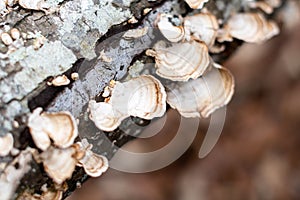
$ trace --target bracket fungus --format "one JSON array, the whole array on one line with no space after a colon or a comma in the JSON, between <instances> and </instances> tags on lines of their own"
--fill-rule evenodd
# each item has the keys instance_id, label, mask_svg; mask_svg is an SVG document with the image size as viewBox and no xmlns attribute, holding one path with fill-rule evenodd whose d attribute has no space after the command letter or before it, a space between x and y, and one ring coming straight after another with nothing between
<instances>
[{"instance_id":1,"label":"bracket fungus","mask_svg":"<svg viewBox=\"0 0 300 200\"><path fill-rule=\"evenodd\" d=\"M2 136L0 136L0 156L7 156L13 148L13 145L14 141L13 137L11 133L7 133L6 135Z\"/></svg>"},{"instance_id":2,"label":"bracket fungus","mask_svg":"<svg viewBox=\"0 0 300 200\"><path fill-rule=\"evenodd\" d=\"M55 148L51 146L51 147L42 153L40 154L40 158L43 163L44 168L48 175L52 178L55 183L60 184L61 184L66 180L71 177L76 165L77 161L74 157L74 156L76 152L76 148L72 147L61 149Z\"/></svg>"},{"instance_id":3,"label":"bracket fungus","mask_svg":"<svg viewBox=\"0 0 300 200\"><path fill-rule=\"evenodd\" d=\"M71 79L75 81L79 79L79 74L77 72L73 72L71 75Z\"/></svg>"},{"instance_id":4,"label":"bracket fungus","mask_svg":"<svg viewBox=\"0 0 300 200\"><path fill-rule=\"evenodd\" d=\"M68 112L64 111L64 112L51 113L43 112L42 114L42 108L36 108L33 112L29 117L28 122L28 126L30 130L31 135L36 146L42 150L46 150L51 144L50 138L52 139L55 145L61 148L65 148L71 146L74 142L75 139L78 135L78 130L76 121L72 115Z\"/></svg>"},{"instance_id":5,"label":"bracket fungus","mask_svg":"<svg viewBox=\"0 0 300 200\"><path fill-rule=\"evenodd\" d=\"M90 118L95 124L99 129L106 131L111 131L115 129L120 125L122 120L130 116L139 117L145 119L151 119L155 117L161 117L165 113L166 109L166 93L164 88L160 81L150 75L143 75L132 79L126 82L116 82L112 89L111 97L107 98L105 102L101 102L97 103L93 100L90 101L89 106L90 114Z\"/></svg>"},{"instance_id":6,"label":"bracket fungus","mask_svg":"<svg viewBox=\"0 0 300 200\"><path fill-rule=\"evenodd\" d=\"M78 142L67 148L58 148L51 146L40 154L37 153L37 150L34 154L35 159L38 163L42 162L45 170L50 178L56 183L60 185L67 179L71 178L72 174L77 166L83 167L87 174L93 177L98 177L108 169L108 162L107 158L101 155L96 154L91 151L92 145L89 144L85 138L80 142Z\"/></svg>"},{"instance_id":7,"label":"bracket fungus","mask_svg":"<svg viewBox=\"0 0 300 200\"><path fill-rule=\"evenodd\" d=\"M122 37L125 39L129 40L142 37L143 36L147 34L148 32L148 27L146 26L142 28L133 29L129 29L131 30L126 31Z\"/></svg>"},{"instance_id":8,"label":"bracket fungus","mask_svg":"<svg viewBox=\"0 0 300 200\"><path fill-rule=\"evenodd\" d=\"M92 147L92 145L88 143L89 142L85 139L84 139L80 142L75 143L79 146L79 152L81 151L83 155L76 159L78 160L77 165L78 166L83 167L86 173L90 176L95 177L99 177L102 173L106 172L109 166L108 161L108 159L104 156L96 154L91 151Z\"/></svg>"},{"instance_id":9,"label":"bracket fungus","mask_svg":"<svg viewBox=\"0 0 300 200\"><path fill-rule=\"evenodd\" d=\"M246 6L250 7L251 8L257 8L268 14L269 14L273 13L274 9L274 8L278 8L281 4L282 3L281 0L267 0L261 1L249 0L247 1L246 2Z\"/></svg>"},{"instance_id":10,"label":"bracket fungus","mask_svg":"<svg viewBox=\"0 0 300 200\"><path fill-rule=\"evenodd\" d=\"M249 1L248 3L247 1L247 6L249 6L251 8L258 8L265 12L265 13L270 14L273 12L273 7L268 4L267 2L261 1Z\"/></svg>"},{"instance_id":11,"label":"bracket fungus","mask_svg":"<svg viewBox=\"0 0 300 200\"><path fill-rule=\"evenodd\" d=\"M203 8L204 4L205 3L209 1L210 0L185 0L188 5L193 9L199 9Z\"/></svg>"},{"instance_id":12,"label":"bracket fungus","mask_svg":"<svg viewBox=\"0 0 300 200\"><path fill-rule=\"evenodd\" d=\"M156 24L158 28L164 37L171 42L178 42L183 40L185 36L185 31L183 26L181 25L174 25L173 21L171 20L175 18L172 15L163 13L158 15L157 22Z\"/></svg>"},{"instance_id":13,"label":"bracket fungus","mask_svg":"<svg viewBox=\"0 0 300 200\"><path fill-rule=\"evenodd\" d=\"M209 48L211 48L214 44L216 39L219 26L217 19L214 14L206 13L200 13L194 15L185 17L184 20L185 37L189 42L191 39L195 39L199 40L204 41Z\"/></svg>"},{"instance_id":14,"label":"bracket fungus","mask_svg":"<svg viewBox=\"0 0 300 200\"><path fill-rule=\"evenodd\" d=\"M12 44L13 42L13 40L9 33L3 32L5 33L1 33L1 40L4 44L8 46Z\"/></svg>"},{"instance_id":15,"label":"bracket fungus","mask_svg":"<svg viewBox=\"0 0 300 200\"><path fill-rule=\"evenodd\" d=\"M186 82L178 82L174 84L169 86L167 92L167 101L171 107L178 110L181 115L188 118L193 117L202 117L206 118L213 112L217 109L227 104L230 100L233 94L234 90L234 80L232 75L227 69L222 67L219 65L214 63L212 69L206 73L201 77L197 79Z\"/></svg>"},{"instance_id":16,"label":"bracket fungus","mask_svg":"<svg viewBox=\"0 0 300 200\"><path fill-rule=\"evenodd\" d=\"M16 28L12 28L10 31L11 37L16 40L20 38L21 36L21 35L20 31Z\"/></svg>"},{"instance_id":17,"label":"bracket fungus","mask_svg":"<svg viewBox=\"0 0 300 200\"><path fill-rule=\"evenodd\" d=\"M226 33L227 31L229 35L233 37L247 42L256 43L260 43L265 41L269 39L278 34L279 34L279 28L276 23L270 20L269 21L260 13L238 13L229 18L229 19L226 25L224 27Z\"/></svg>"},{"instance_id":18,"label":"bracket fungus","mask_svg":"<svg viewBox=\"0 0 300 200\"><path fill-rule=\"evenodd\" d=\"M208 52L208 48L204 42L193 41L189 42L177 43L172 43L169 47L165 41L160 41L154 45L153 49L148 49L145 53L149 56L155 57L155 67L157 68L156 73L161 77L175 81L188 81L190 78L195 79L202 75L205 71L209 65L210 61L209 53Z\"/></svg>"},{"instance_id":19,"label":"bracket fungus","mask_svg":"<svg viewBox=\"0 0 300 200\"><path fill-rule=\"evenodd\" d=\"M50 84L50 85L57 86L62 86L67 85L71 82L70 81L66 75L60 75L62 76L58 76L53 79Z\"/></svg>"}]
</instances>

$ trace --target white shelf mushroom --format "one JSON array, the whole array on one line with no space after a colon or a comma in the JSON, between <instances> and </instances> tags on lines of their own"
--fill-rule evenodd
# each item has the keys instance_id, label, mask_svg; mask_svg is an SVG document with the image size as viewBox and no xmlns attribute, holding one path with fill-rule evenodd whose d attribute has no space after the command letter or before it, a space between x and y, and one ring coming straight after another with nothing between
<instances>
[{"instance_id":1,"label":"white shelf mushroom","mask_svg":"<svg viewBox=\"0 0 300 200\"><path fill-rule=\"evenodd\" d=\"M183 40L185 35L184 27L181 25L175 26L171 21L172 18L174 18L172 15L163 13L158 15L157 23L156 23L158 28L164 37L171 42L178 42Z\"/></svg>"},{"instance_id":2,"label":"white shelf mushroom","mask_svg":"<svg viewBox=\"0 0 300 200\"><path fill-rule=\"evenodd\" d=\"M217 36L217 32L219 28L219 25L216 17L213 15L209 13L200 13L192 16L188 16L184 18L184 22L185 36L188 41L192 40L191 39L203 40L210 49L214 44Z\"/></svg>"},{"instance_id":3,"label":"white shelf mushroom","mask_svg":"<svg viewBox=\"0 0 300 200\"><path fill-rule=\"evenodd\" d=\"M83 167L86 173L90 176L95 177L99 177L102 173L106 172L109 166L108 161L108 159L104 156L96 154L91 151L92 147L92 145L88 143L89 142L85 139L84 139L80 142L75 143L79 146L79 150L78 151L83 153L83 156L80 158L78 160L77 166Z\"/></svg>"},{"instance_id":4,"label":"white shelf mushroom","mask_svg":"<svg viewBox=\"0 0 300 200\"><path fill-rule=\"evenodd\" d=\"M92 99L89 103L90 118L95 124L99 129L106 131L112 131L116 129L127 116L127 114L125 113L121 113L117 110L113 109L113 105L105 102L100 102L98 103Z\"/></svg>"},{"instance_id":5,"label":"white shelf mushroom","mask_svg":"<svg viewBox=\"0 0 300 200\"><path fill-rule=\"evenodd\" d=\"M33 112L29 117L28 122L28 126L30 130L31 135L37 147L41 149L41 150L45 150L49 147L51 143L50 138L52 139L55 145L61 148L65 148L71 146L74 142L75 139L78 135L78 130L76 121L72 115L68 112L47 113L45 112L42 113L42 108L36 108Z\"/></svg>"},{"instance_id":6,"label":"white shelf mushroom","mask_svg":"<svg viewBox=\"0 0 300 200\"><path fill-rule=\"evenodd\" d=\"M76 152L76 148L72 147L61 149L51 147L39 155L43 163L44 168L47 173L52 179L55 183L60 184L61 184L66 180L71 177L76 165L77 161L73 156Z\"/></svg>"},{"instance_id":7,"label":"white shelf mushroom","mask_svg":"<svg viewBox=\"0 0 300 200\"><path fill-rule=\"evenodd\" d=\"M274 9L274 8L278 8L282 3L282 0L269 0L259 1L253 0L249 0L245 2L247 7L254 8L258 8L265 12L265 13L269 14L273 13Z\"/></svg>"},{"instance_id":8,"label":"white shelf mushroom","mask_svg":"<svg viewBox=\"0 0 300 200\"><path fill-rule=\"evenodd\" d=\"M20 31L16 28L12 28L10 31L11 37L15 40L19 39L21 35Z\"/></svg>"},{"instance_id":9,"label":"white shelf mushroom","mask_svg":"<svg viewBox=\"0 0 300 200\"><path fill-rule=\"evenodd\" d=\"M151 119L157 117L161 117L165 113L166 109L166 93L164 88L160 81L152 76L148 75L142 75L123 83L119 82L116 82L112 91L111 97L107 98L106 102L97 103L93 100L89 102L90 118L95 124L99 129L106 131L111 131L117 128L121 123L121 121L127 117L132 116L138 117L146 119Z\"/></svg>"},{"instance_id":10,"label":"white shelf mushroom","mask_svg":"<svg viewBox=\"0 0 300 200\"><path fill-rule=\"evenodd\" d=\"M204 3L208 2L210 0L185 0L188 5L192 8L195 9L199 9L203 8Z\"/></svg>"},{"instance_id":11,"label":"white shelf mushroom","mask_svg":"<svg viewBox=\"0 0 300 200\"><path fill-rule=\"evenodd\" d=\"M122 37L125 39L129 40L142 37L148 33L148 29L150 29L146 26L142 28L133 29L129 29L131 30L126 31Z\"/></svg>"},{"instance_id":12,"label":"white shelf mushroom","mask_svg":"<svg viewBox=\"0 0 300 200\"><path fill-rule=\"evenodd\" d=\"M57 86L64 86L69 84L70 82L70 81L66 75L60 75L62 76L58 76L53 79L50 84L50 85Z\"/></svg>"},{"instance_id":13,"label":"white shelf mushroom","mask_svg":"<svg viewBox=\"0 0 300 200\"><path fill-rule=\"evenodd\" d=\"M265 12L265 13L270 14L273 12L273 7L266 2L262 1L249 1L248 3L247 1L247 6L251 8L258 8Z\"/></svg>"},{"instance_id":14,"label":"white shelf mushroom","mask_svg":"<svg viewBox=\"0 0 300 200\"><path fill-rule=\"evenodd\" d=\"M278 34L279 34L279 29L276 23L275 22L266 20L264 16L262 14L258 13L240 13L232 16L228 21L224 28L232 37L248 42L256 43L260 43L265 41L269 39Z\"/></svg>"},{"instance_id":15,"label":"white shelf mushroom","mask_svg":"<svg viewBox=\"0 0 300 200\"><path fill-rule=\"evenodd\" d=\"M193 117L202 117L206 118L213 112L217 109L227 104L230 100L233 94L234 90L234 81L233 77L229 71L219 65L214 63L214 67L200 78L186 82L178 82L174 85L167 86L167 101L173 109L177 109L179 113L183 116L188 118Z\"/></svg>"},{"instance_id":16,"label":"white shelf mushroom","mask_svg":"<svg viewBox=\"0 0 300 200\"><path fill-rule=\"evenodd\" d=\"M1 33L0 37L2 42L6 45L8 46L12 44L13 42L13 40L9 33L3 32L5 33Z\"/></svg>"},{"instance_id":17,"label":"white shelf mushroom","mask_svg":"<svg viewBox=\"0 0 300 200\"><path fill-rule=\"evenodd\" d=\"M172 43L169 47L165 41L160 41L154 45L153 49L149 49L146 51L146 55L155 57L155 67L157 68L156 73L161 77L175 81L188 81L191 77L191 79L195 79L202 75L205 71L209 65L210 61L208 49L205 43L196 41L187 42L179 43Z\"/></svg>"},{"instance_id":18,"label":"white shelf mushroom","mask_svg":"<svg viewBox=\"0 0 300 200\"><path fill-rule=\"evenodd\" d=\"M2 136L0 136L0 156L7 156L13 148L13 145L14 141L13 137L11 133L7 133L6 135Z\"/></svg>"}]
</instances>

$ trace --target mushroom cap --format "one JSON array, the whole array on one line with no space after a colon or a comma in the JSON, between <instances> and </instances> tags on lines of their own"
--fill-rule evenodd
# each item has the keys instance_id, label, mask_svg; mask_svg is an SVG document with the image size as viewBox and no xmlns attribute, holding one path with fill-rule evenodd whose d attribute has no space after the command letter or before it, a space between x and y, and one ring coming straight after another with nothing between
<instances>
[{"instance_id":1,"label":"mushroom cap","mask_svg":"<svg viewBox=\"0 0 300 200\"><path fill-rule=\"evenodd\" d=\"M87 150L84 157L78 161L88 175L94 177L99 177L103 173L107 171L108 167L109 167L107 158L104 156L94 153L90 150Z\"/></svg>"},{"instance_id":2,"label":"mushroom cap","mask_svg":"<svg viewBox=\"0 0 300 200\"><path fill-rule=\"evenodd\" d=\"M210 0L185 0L186 2L190 7L190 8L195 9L199 9L203 8L204 3L208 2Z\"/></svg>"},{"instance_id":3,"label":"mushroom cap","mask_svg":"<svg viewBox=\"0 0 300 200\"><path fill-rule=\"evenodd\" d=\"M71 146L74 142L75 139L78 135L78 130L76 121L74 117L70 113L66 111L61 111L63 112L51 113L47 113L45 112L40 115L51 125L47 126L46 130L49 136L54 142L55 145L59 147L64 148Z\"/></svg>"},{"instance_id":4,"label":"mushroom cap","mask_svg":"<svg viewBox=\"0 0 300 200\"><path fill-rule=\"evenodd\" d=\"M137 77L133 78L127 82L121 83L116 83L111 95L110 101L114 108L124 113L126 113L130 116L139 117L145 119L151 119L155 117L161 117L165 113L166 109L166 93L164 87L159 80L150 75L144 75Z\"/></svg>"},{"instance_id":5,"label":"mushroom cap","mask_svg":"<svg viewBox=\"0 0 300 200\"><path fill-rule=\"evenodd\" d=\"M51 82L54 86L62 86L67 85L71 82L70 81L66 75L61 75L63 76L58 76L54 78Z\"/></svg>"},{"instance_id":6,"label":"mushroom cap","mask_svg":"<svg viewBox=\"0 0 300 200\"><path fill-rule=\"evenodd\" d=\"M114 130L121 124L122 120L128 117L124 112L124 114L114 109L113 108L111 104L105 102L101 102L97 103L94 99L89 102L89 107L90 113L89 117L95 124L95 126L101 130L108 131L112 131Z\"/></svg>"},{"instance_id":7,"label":"mushroom cap","mask_svg":"<svg viewBox=\"0 0 300 200\"><path fill-rule=\"evenodd\" d=\"M85 138L80 142L75 143L78 145L78 153L79 151L81 155L82 151L84 155L79 158L78 161L77 166L83 167L86 173L91 176L94 177L98 177L107 170L109 166L108 161L108 159L104 156L96 154L91 151L92 147L92 145L88 143L88 142Z\"/></svg>"},{"instance_id":8,"label":"mushroom cap","mask_svg":"<svg viewBox=\"0 0 300 200\"><path fill-rule=\"evenodd\" d=\"M13 43L13 39L12 38L8 33L4 32L5 33L1 33L0 36L3 43L8 46L12 44Z\"/></svg>"},{"instance_id":9,"label":"mushroom cap","mask_svg":"<svg viewBox=\"0 0 300 200\"><path fill-rule=\"evenodd\" d=\"M240 13L234 15L230 18L225 26L225 29L227 29L230 35L235 38L246 41L246 42L259 43L263 42L278 34L279 33L279 29L276 23L275 22L266 20L264 16L262 14L258 13Z\"/></svg>"},{"instance_id":10,"label":"mushroom cap","mask_svg":"<svg viewBox=\"0 0 300 200\"><path fill-rule=\"evenodd\" d=\"M21 35L20 31L16 28L12 28L10 31L11 37L14 39L19 39Z\"/></svg>"},{"instance_id":11,"label":"mushroom cap","mask_svg":"<svg viewBox=\"0 0 300 200\"><path fill-rule=\"evenodd\" d=\"M107 158L104 156L93 153L92 154L88 153L86 153L91 155L84 157L88 160L82 160L80 161L86 173L90 176L94 177L98 177L103 174L102 173L106 172L109 166Z\"/></svg>"},{"instance_id":12,"label":"mushroom cap","mask_svg":"<svg viewBox=\"0 0 300 200\"><path fill-rule=\"evenodd\" d=\"M30 129L30 132L35 143L37 147L41 149L41 150L45 150L49 147L51 143L50 138L53 140L55 145L61 148L66 148L72 145L75 139L78 135L78 131L77 124L75 119L69 112L63 111L64 112L48 113L46 112L42 113L42 108L36 108L33 112L29 117L28 121L28 125Z\"/></svg>"},{"instance_id":13,"label":"mushroom cap","mask_svg":"<svg viewBox=\"0 0 300 200\"><path fill-rule=\"evenodd\" d=\"M171 42L178 42L183 40L185 35L185 32L183 26L175 26L171 21L171 20L173 17L172 15L163 13L158 15L157 24L157 26L164 37Z\"/></svg>"},{"instance_id":14,"label":"mushroom cap","mask_svg":"<svg viewBox=\"0 0 300 200\"><path fill-rule=\"evenodd\" d=\"M28 122L28 126L33 140L36 146L40 149L44 151L51 145L51 142L49 137L46 131L44 131L45 121L40 115L42 111L42 108L36 108L30 116L29 115Z\"/></svg>"},{"instance_id":15,"label":"mushroom cap","mask_svg":"<svg viewBox=\"0 0 300 200\"><path fill-rule=\"evenodd\" d=\"M130 116L140 117L146 119L151 119L155 117L161 117L165 113L166 109L166 93L164 88L160 81L152 76L148 75L143 75L122 83L117 81L112 89L111 96L106 102L101 102L97 103L93 100L90 101L89 106L90 114L90 118L95 124L99 129L106 131L111 131L117 128L121 123L121 121Z\"/></svg>"},{"instance_id":16,"label":"mushroom cap","mask_svg":"<svg viewBox=\"0 0 300 200\"><path fill-rule=\"evenodd\" d=\"M265 12L265 13L270 14L273 12L273 7L266 2L264 1L249 1L248 3L247 1L247 6L249 6L251 8L258 8Z\"/></svg>"},{"instance_id":17,"label":"mushroom cap","mask_svg":"<svg viewBox=\"0 0 300 200\"><path fill-rule=\"evenodd\" d=\"M44 168L48 175L52 178L54 182L58 184L62 184L66 179L71 178L71 177L76 165L76 159L72 156L76 153L75 148L71 147L70 148L60 149L52 147L51 147L45 151L40 155L43 162L43 164Z\"/></svg>"},{"instance_id":18,"label":"mushroom cap","mask_svg":"<svg viewBox=\"0 0 300 200\"><path fill-rule=\"evenodd\" d=\"M0 156L7 156L13 148L14 139L11 133L7 133L6 135L2 136L0 136Z\"/></svg>"},{"instance_id":19,"label":"mushroom cap","mask_svg":"<svg viewBox=\"0 0 300 200\"><path fill-rule=\"evenodd\" d=\"M208 47L212 47L214 44L217 36L217 32L219 28L219 26L216 16L209 13L200 13L192 16L188 16L184 18L184 28L186 33L186 37L187 37L189 41L191 36L196 39L204 41Z\"/></svg>"},{"instance_id":20,"label":"mushroom cap","mask_svg":"<svg viewBox=\"0 0 300 200\"><path fill-rule=\"evenodd\" d=\"M156 73L161 77L175 81L188 81L190 78L195 79L202 75L205 71L209 65L210 61L209 53L208 48L204 42L193 41L189 42L177 43L172 43L169 47L164 41L160 41L154 45L153 50L147 50L146 53L147 55L155 57L155 67L157 68Z\"/></svg>"},{"instance_id":21,"label":"mushroom cap","mask_svg":"<svg viewBox=\"0 0 300 200\"><path fill-rule=\"evenodd\" d=\"M131 30L126 31L122 37L126 39L132 39L139 38L147 34L148 32L148 27L146 26L142 28L133 29L129 29Z\"/></svg>"},{"instance_id":22,"label":"mushroom cap","mask_svg":"<svg viewBox=\"0 0 300 200\"><path fill-rule=\"evenodd\" d=\"M187 117L202 117L206 118L213 112L217 109L225 105L229 102L232 97L234 90L234 81L233 77L230 72L226 69L217 64L214 64L214 67L203 76L197 79L186 82L178 82L174 85L172 85L168 88L167 97L167 101L173 109L177 109L182 116Z\"/></svg>"}]
</instances>

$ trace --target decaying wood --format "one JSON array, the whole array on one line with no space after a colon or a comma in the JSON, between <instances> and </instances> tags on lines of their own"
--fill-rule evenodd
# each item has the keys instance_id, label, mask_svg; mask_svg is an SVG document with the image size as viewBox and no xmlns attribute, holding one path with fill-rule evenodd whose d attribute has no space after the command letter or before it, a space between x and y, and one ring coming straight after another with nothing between
<instances>
[{"instance_id":1,"label":"decaying wood","mask_svg":"<svg viewBox=\"0 0 300 200\"><path fill-rule=\"evenodd\" d=\"M104 87L112 79L119 80L125 77L128 67L137 60L148 62L149 58L144 53L146 49L152 47L154 41L161 37L157 30L149 29L148 33L141 38L126 39L122 38L123 33L130 29L147 26L152 28L158 12L166 12L184 16L195 11L191 10L183 1L167 1L163 0L151 1L144 0L136 1L122 1L116 0L109 4L100 3L99 9L94 11L101 15L104 22L93 22L82 14L72 23L68 17L72 12L80 12L74 5L81 4L80 0L73 1L61 0L57 4L60 13L56 12L50 14L39 11L35 11L18 8L0 19L0 26L8 25L18 29L24 33L31 33L41 40L34 40L28 39L23 53L27 51L27 57L21 59L18 54L6 57L3 52L8 51L5 45L0 46L0 56L2 61L0 72L0 137L10 132L14 137L14 149L23 150L28 146L35 147L26 124L28 114L37 107L41 107L47 111L70 111L79 121L79 137L88 139L93 145L93 151L103 155L110 159L118 148L140 134L144 127L149 121L138 119L126 119L118 129L112 132L105 132L98 130L88 118L87 105L90 99L99 100ZM52 189L56 187L43 169L41 165L32 160L28 171L22 178L14 196L16 198L25 192L29 194L40 193L43 185L47 183L47 187ZM232 12L239 12L242 8L243 0L211 1L206 4L207 9L221 19L226 20ZM81 168L76 168L71 179L67 181L63 189L63 197L67 196L76 189L77 185L83 183L88 177ZM226 49L223 53L213 55L213 59L217 62L223 62L241 45L241 41L226 43ZM72 81L69 85L57 87L46 85L54 76L65 74ZM0 158L0 163L10 163L13 159L13 155ZM37 74L32 66L48 68ZM70 75L75 72L79 74L79 79L74 81ZM38 43L37 50L30 49L34 42ZM105 52L106 59L99 58L101 52ZM153 10L149 13L142 12L145 8ZM132 21L134 16L136 23L127 23L128 19ZM68 52L62 55L59 54L68 47ZM134 124L140 125L138 130ZM86 15L93 15L87 11ZM60 20L58 16L66 18ZM0 167L0 174L4 171ZM109 22L105 19L111 17ZM43 41L43 36L48 41ZM23 81L25 85L19 85ZM279 8L274 12L279 12Z\"/></svg>"}]
</instances>

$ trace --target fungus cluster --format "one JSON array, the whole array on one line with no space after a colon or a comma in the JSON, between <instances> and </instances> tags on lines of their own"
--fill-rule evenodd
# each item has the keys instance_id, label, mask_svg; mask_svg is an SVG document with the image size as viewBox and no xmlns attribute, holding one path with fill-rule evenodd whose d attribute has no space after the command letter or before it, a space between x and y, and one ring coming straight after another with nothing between
<instances>
[{"instance_id":1,"label":"fungus cluster","mask_svg":"<svg viewBox=\"0 0 300 200\"><path fill-rule=\"evenodd\" d=\"M155 58L155 70L150 70L149 74L137 76L123 82L113 81L106 87L102 96L106 99L102 102L89 101L89 117L99 129L106 131L114 131L126 117L133 116L149 120L164 115L167 103L185 117L207 117L217 109L228 104L234 94L234 79L229 70L214 62L209 53L218 53L224 50L223 42L237 39L253 43L261 43L278 34L279 29L276 23L266 18L264 14L271 14L275 8L281 4L281 0L274 0L256 1L252 0L243 2L245 13L232 13L228 19L219 19L202 7L210 0L184 0L192 9L196 9L193 14L184 17L174 16L169 13L159 13L156 22L152 25L157 26L165 40L158 41L152 48L146 51L146 55ZM33 140L39 151L29 148L20 152L15 152L16 156L12 162L7 165L0 176L0 194L6 192L6 200L10 198L18 182L30 168L29 163L33 157L44 169L55 183L61 185L71 177L76 166L82 167L88 175L95 177L99 176L108 169L108 162L107 158L92 151L92 146L85 138L78 142L74 142L78 135L78 129L76 120L70 113L64 111L53 113L43 112L41 108L36 108L28 119L28 126ZM3 44L8 47L8 53L14 51L23 45L26 40L33 39L33 49L38 50L47 39L39 33L21 33L17 28L10 28L0 32L0 38ZM43 0L5 0L0 2L0 15L4 16L12 10L16 4L26 9L43 11L48 14L53 8ZM0 156L6 156L13 151L13 136L9 133L0 137ZM150 31L148 27L126 31L122 38L130 40L146 35ZM62 191L52 192L44 191L40 195L30 196L31 199L61 199ZM54 77L50 84L56 86L67 85L71 81L64 75ZM112 60L103 50L100 54L99 59L110 64ZM79 77L78 73L72 73L71 78L76 81ZM139 22L133 17L127 22L133 24ZM145 9L144 14L151 11L151 9Z\"/></svg>"},{"instance_id":2,"label":"fungus cluster","mask_svg":"<svg viewBox=\"0 0 300 200\"><path fill-rule=\"evenodd\" d=\"M213 112L217 109L227 104L230 100L233 94L234 90L234 80L232 75L229 70L219 65L214 63L214 67L202 76L200 78L186 82L180 82L175 85L170 85L168 88L167 97L167 102L172 108L177 109L180 114L185 117L202 117L206 118Z\"/></svg>"},{"instance_id":3,"label":"fungus cluster","mask_svg":"<svg viewBox=\"0 0 300 200\"><path fill-rule=\"evenodd\" d=\"M207 117L217 109L228 104L232 97L234 92L234 79L229 70L214 62L209 53L218 53L225 50L225 46L221 43L225 41L231 41L235 38L248 42L260 43L267 40L279 33L279 29L275 22L266 19L263 13L257 10L244 13L232 13L228 19L220 20L214 15L203 8L204 4L209 0L186 0L186 2L192 9L199 9L199 12L185 17L175 16L168 13L159 13L154 25L158 28L166 40L159 41L150 49L146 50L146 55L154 57L155 61L155 74L149 75L142 75L122 83L118 81L107 87L103 95L105 98L104 102L98 102L91 100L89 104L90 118L100 130L111 131L117 128L121 123L121 121L130 116L135 116L146 119L150 119L162 116L165 111L165 103L168 103L172 108L177 109L180 114L185 117ZM259 2L253 1L246 1L244 10L257 8L270 14L281 2L268 0ZM135 31L131 31L125 34L125 35L142 35L142 28ZM152 77L157 75L166 81L162 81L164 85L157 79Z\"/></svg>"},{"instance_id":4,"label":"fungus cluster","mask_svg":"<svg viewBox=\"0 0 300 200\"><path fill-rule=\"evenodd\" d=\"M10 45L12 44L14 40L16 40L20 38L20 31L18 29L14 28L12 28L9 32L5 32L1 33L1 38L2 42L6 45Z\"/></svg>"},{"instance_id":5,"label":"fungus cluster","mask_svg":"<svg viewBox=\"0 0 300 200\"><path fill-rule=\"evenodd\" d=\"M0 57L3 59L8 60L9 56L14 52L25 47L27 42L30 41L34 50L38 50L47 40L41 33L40 31L36 31L32 32L31 31L27 32L22 32L19 29L10 27L10 25L4 25L0 30L0 43L4 44L7 48L6 47L5 53L0 53ZM28 49L30 48L29 46Z\"/></svg>"},{"instance_id":6,"label":"fungus cluster","mask_svg":"<svg viewBox=\"0 0 300 200\"><path fill-rule=\"evenodd\" d=\"M70 178L76 166L82 166L87 174L94 177L99 176L108 169L108 162L106 158L91 151L92 146L85 140L81 142L73 143L78 135L78 130L75 118L67 111L52 113L42 112L42 108L36 108L28 119L28 125L31 135L36 146L44 152L40 153L35 153L34 157L37 162L43 163L44 169L56 184L61 184L66 180Z\"/></svg>"},{"instance_id":7,"label":"fungus cluster","mask_svg":"<svg viewBox=\"0 0 300 200\"><path fill-rule=\"evenodd\" d=\"M22 37L21 36L21 32L16 28L10 28L10 26L6 25L8 26L4 26L0 31L0 39L3 44L8 47L7 50L6 54L2 54L1 58L5 58L11 53L23 46L24 46L24 42Z\"/></svg>"},{"instance_id":8,"label":"fungus cluster","mask_svg":"<svg viewBox=\"0 0 300 200\"><path fill-rule=\"evenodd\" d=\"M120 125L122 120L130 116L139 117L145 119L151 119L155 117L162 117L166 110L166 94L165 90L163 86L159 80L150 75L142 75L123 83L119 82L115 82L106 88L105 96L110 96L105 99L105 102L97 102L93 100L90 101L89 106L90 114L90 118L95 124L99 129L106 131L112 131Z\"/></svg>"},{"instance_id":9,"label":"fungus cluster","mask_svg":"<svg viewBox=\"0 0 300 200\"><path fill-rule=\"evenodd\" d=\"M165 41L160 41L154 45L153 49L149 49L146 51L146 55L155 57L156 66L156 74L164 78L176 81L188 81L190 78L195 79L202 75L208 67L210 60L207 45L203 42L197 42L195 41L179 43L172 43L169 47Z\"/></svg>"}]
</instances>

